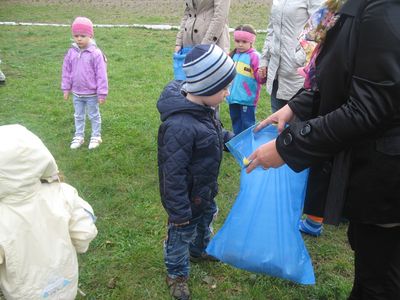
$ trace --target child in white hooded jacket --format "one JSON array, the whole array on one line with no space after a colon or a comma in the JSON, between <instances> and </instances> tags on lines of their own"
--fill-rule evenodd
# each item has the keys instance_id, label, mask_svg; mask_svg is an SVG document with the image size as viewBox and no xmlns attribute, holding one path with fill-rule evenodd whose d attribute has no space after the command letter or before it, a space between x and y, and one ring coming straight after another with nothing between
<instances>
[{"instance_id":1,"label":"child in white hooded jacket","mask_svg":"<svg viewBox=\"0 0 400 300\"><path fill-rule=\"evenodd\" d=\"M98 234L94 222L95 218L91 206L85 201L79 197L77 192L72 186L59 182L57 164L49 151L38 137L21 125L5 125L0 127L0 139L7 142L0 144L0 287L6 299L62 299L67 300L76 298L78 283L78 267L77 252L82 253L87 251L90 241Z\"/></svg>"}]
</instances>

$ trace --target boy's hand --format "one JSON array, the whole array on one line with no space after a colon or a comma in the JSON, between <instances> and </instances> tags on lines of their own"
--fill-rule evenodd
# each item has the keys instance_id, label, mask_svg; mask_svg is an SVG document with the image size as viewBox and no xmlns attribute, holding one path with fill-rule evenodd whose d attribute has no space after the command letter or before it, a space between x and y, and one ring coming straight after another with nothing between
<instances>
[{"instance_id":1,"label":"boy's hand","mask_svg":"<svg viewBox=\"0 0 400 300\"><path fill-rule=\"evenodd\" d=\"M68 91L64 91L63 95L64 99L64 100L68 100L69 96L69 92Z\"/></svg>"},{"instance_id":2,"label":"boy's hand","mask_svg":"<svg viewBox=\"0 0 400 300\"><path fill-rule=\"evenodd\" d=\"M99 98L98 101L101 105L102 104L105 102L105 98Z\"/></svg>"}]
</instances>

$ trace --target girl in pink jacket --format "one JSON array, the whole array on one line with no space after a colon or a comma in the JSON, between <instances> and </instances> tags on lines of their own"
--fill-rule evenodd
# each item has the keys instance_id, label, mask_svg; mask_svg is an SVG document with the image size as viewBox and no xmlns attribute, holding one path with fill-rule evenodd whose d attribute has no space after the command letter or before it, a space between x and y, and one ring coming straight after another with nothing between
<instances>
[{"instance_id":1,"label":"girl in pink jacket","mask_svg":"<svg viewBox=\"0 0 400 300\"><path fill-rule=\"evenodd\" d=\"M93 149L98 147L102 141L101 136L101 117L99 108L99 104L104 103L108 92L108 84L106 58L100 49L96 45L93 39L94 32L92 22L88 19L84 17L77 17L73 23L71 28L74 42L65 56L62 71L62 81L61 88L64 93L64 99L68 100L69 94L73 93L73 102L75 111L74 115L75 119L75 134L71 143L70 148L75 149L79 148L84 142L85 118L87 111L92 127L91 140L90 138L89 149Z\"/></svg>"}]
</instances>

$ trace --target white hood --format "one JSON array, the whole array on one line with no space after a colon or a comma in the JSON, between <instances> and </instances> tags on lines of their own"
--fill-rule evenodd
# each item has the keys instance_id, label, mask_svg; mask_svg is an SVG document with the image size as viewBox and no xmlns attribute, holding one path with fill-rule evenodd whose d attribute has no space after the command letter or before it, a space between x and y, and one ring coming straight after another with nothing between
<instances>
[{"instance_id":1,"label":"white hood","mask_svg":"<svg viewBox=\"0 0 400 300\"><path fill-rule=\"evenodd\" d=\"M0 126L0 283L0 287L7 300L29 300L44 299L53 300L57 299L70 300L75 299L78 285L78 267L77 252L85 252L88 248L90 242L97 234L92 207L87 202L80 198L76 190L66 183L52 182L57 179L58 169L54 158L39 138L22 126L17 125ZM44 180L52 183L40 182Z\"/></svg>"},{"instance_id":2,"label":"white hood","mask_svg":"<svg viewBox=\"0 0 400 300\"><path fill-rule=\"evenodd\" d=\"M34 192L36 186L43 180L51 181L58 173L58 168L53 156L38 137L24 127L16 124L17 125L8 125L0 126L0 162L0 201L20 201L28 197Z\"/></svg>"}]
</instances>

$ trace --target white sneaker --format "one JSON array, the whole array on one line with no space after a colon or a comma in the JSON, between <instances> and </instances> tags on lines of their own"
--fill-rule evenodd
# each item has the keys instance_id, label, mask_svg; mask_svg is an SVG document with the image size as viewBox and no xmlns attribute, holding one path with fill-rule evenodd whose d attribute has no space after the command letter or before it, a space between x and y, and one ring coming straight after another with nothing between
<instances>
[{"instance_id":1,"label":"white sneaker","mask_svg":"<svg viewBox=\"0 0 400 300\"><path fill-rule=\"evenodd\" d=\"M84 142L84 138L79 136L75 136L72 140L70 147L72 149L76 149L80 147L81 147L81 146Z\"/></svg>"},{"instance_id":2,"label":"white sneaker","mask_svg":"<svg viewBox=\"0 0 400 300\"><path fill-rule=\"evenodd\" d=\"M101 137L91 137L90 142L88 148L90 149L94 149L98 147L102 142L102 141Z\"/></svg>"},{"instance_id":3,"label":"white sneaker","mask_svg":"<svg viewBox=\"0 0 400 300\"><path fill-rule=\"evenodd\" d=\"M0 70L0 82L1 84L5 83L6 78L3 72Z\"/></svg>"}]
</instances>

